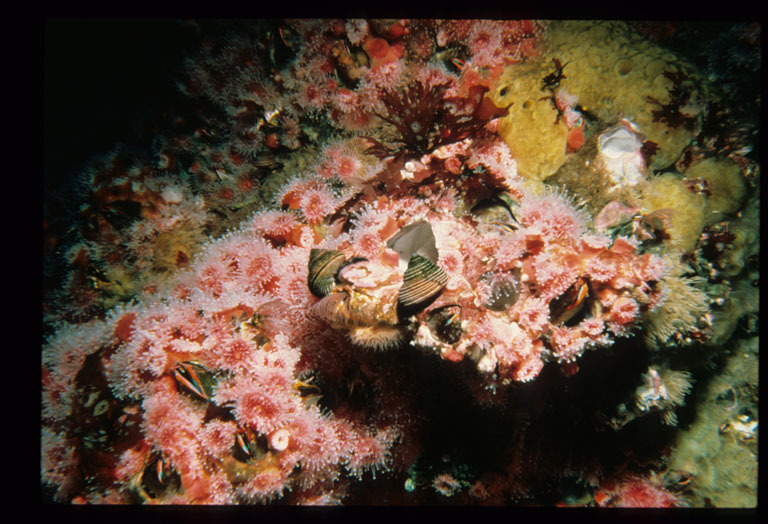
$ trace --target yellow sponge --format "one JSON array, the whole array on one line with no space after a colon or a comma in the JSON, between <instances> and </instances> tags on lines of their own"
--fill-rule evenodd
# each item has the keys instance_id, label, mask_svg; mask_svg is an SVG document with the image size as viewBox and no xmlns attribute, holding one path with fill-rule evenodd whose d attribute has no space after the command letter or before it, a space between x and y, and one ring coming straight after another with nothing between
<instances>
[{"instance_id":1,"label":"yellow sponge","mask_svg":"<svg viewBox=\"0 0 768 524\"><path fill-rule=\"evenodd\" d=\"M690 191L683 180L674 174L667 173L646 181L640 188L642 196L641 205L646 213L664 209L668 211L670 222L667 232L671 238L667 241L670 246L688 252L693 250L710 213L706 198L703 194Z\"/></svg>"},{"instance_id":2,"label":"yellow sponge","mask_svg":"<svg viewBox=\"0 0 768 524\"><path fill-rule=\"evenodd\" d=\"M683 175L690 180L700 178L706 181L710 194L707 198L711 215L708 219L708 223L714 223L739 210L746 195L746 184L741 170L737 164L728 158L708 158L691 166Z\"/></svg>"}]
</instances>

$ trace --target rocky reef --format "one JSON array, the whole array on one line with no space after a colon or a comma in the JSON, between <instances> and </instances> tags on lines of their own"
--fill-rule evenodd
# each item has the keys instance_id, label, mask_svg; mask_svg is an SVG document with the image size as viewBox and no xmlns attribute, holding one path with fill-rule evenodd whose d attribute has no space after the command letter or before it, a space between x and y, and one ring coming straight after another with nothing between
<instances>
[{"instance_id":1,"label":"rocky reef","mask_svg":"<svg viewBox=\"0 0 768 524\"><path fill-rule=\"evenodd\" d=\"M200 45L188 55L178 91L195 109L142 153L119 146L93 157L79 175L80 198L72 223L59 230L47 219L45 255L65 269L48 277L43 301L41 479L44 502L102 504L441 504L629 507L756 506L759 303L759 163L754 150L757 133L690 57L669 49L653 24L518 20L295 19L246 22L188 21Z\"/></svg>"}]
</instances>

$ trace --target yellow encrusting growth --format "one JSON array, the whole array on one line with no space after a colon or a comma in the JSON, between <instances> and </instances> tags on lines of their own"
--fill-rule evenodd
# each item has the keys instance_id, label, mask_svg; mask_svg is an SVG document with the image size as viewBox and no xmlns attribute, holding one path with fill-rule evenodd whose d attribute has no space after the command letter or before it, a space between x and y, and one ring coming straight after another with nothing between
<instances>
[{"instance_id":1,"label":"yellow encrusting growth","mask_svg":"<svg viewBox=\"0 0 768 524\"><path fill-rule=\"evenodd\" d=\"M567 134L568 130L563 119L558 119L556 110L551 100L546 98L547 92L541 90L541 79L551 73L552 61L521 64L508 68L502 76L491 96L494 103L500 107L510 106L508 115L501 119L498 132L508 145L517 164L518 173L532 180L542 180L555 173L563 163L565 159Z\"/></svg>"},{"instance_id":2,"label":"yellow encrusting growth","mask_svg":"<svg viewBox=\"0 0 768 524\"><path fill-rule=\"evenodd\" d=\"M501 119L498 132L511 149L521 175L534 180L543 180L557 172L566 158L567 128L562 117L557 121L557 110L549 97L553 92L543 88L543 79L555 71L554 57L564 66L558 89L577 99L579 105L598 117L602 126L613 126L623 118L635 123L645 138L656 143L659 147L651 162L650 169L663 169L673 164L693 138L693 129L684 124L671 127L653 114L661 108L649 96L663 104L670 103L669 91L675 87L668 74L683 73L688 80L685 87L690 95L680 111L691 118L702 112L704 94L698 90L702 83L691 65L645 38L625 22L553 21L548 28L548 43L537 61L512 64L505 71L489 95L496 105L504 107L512 103L509 114Z\"/></svg>"},{"instance_id":3,"label":"yellow encrusting growth","mask_svg":"<svg viewBox=\"0 0 768 524\"><path fill-rule=\"evenodd\" d=\"M680 110L694 117L703 109L699 99L704 95L697 90L705 82L699 82L693 66L639 34L628 23L616 21L558 21L552 23L549 30L549 50L544 59L551 64L551 57L557 57L563 64L570 62L564 69L565 78L559 84L572 95L577 96L580 104L603 120L610 123L625 118L635 123L646 138L658 144L659 148L651 163L651 169L661 169L673 163L693 137L693 131L684 125L672 127L661 121L655 122L653 112L660 106L648 100L649 95L663 103L669 103L669 89L673 89L673 83L664 73L682 71L691 81L689 103Z\"/></svg>"},{"instance_id":4,"label":"yellow encrusting growth","mask_svg":"<svg viewBox=\"0 0 768 524\"><path fill-rule=\"evenodd\" d=\"M646 214L660 210L667 210L669 217L669 224L666 232L670 237L668 245L686 252L693 250L710 214L706 198L703 194L693 192L688 189L684 181L676 175L671 173L666 173L644 183L640 188L642 196L640 204Z\"/></svg>"},{"instance_id":5,"label":"yellow encrusting growth","mask_svg":"<svg viewBox=\"0 0 768 524\"><path fill-rule=\"evenodd\" d=\"M701 178L707 185L708 194L707 199L711 215L708 219L707 223L713 223L723 219L727 215L735 213L741 206L746 195L746 182L739 166L729 158L708 158L691 166L686 171L684 175L687 179L692 181Z\"/></svg>"}]
</instances>

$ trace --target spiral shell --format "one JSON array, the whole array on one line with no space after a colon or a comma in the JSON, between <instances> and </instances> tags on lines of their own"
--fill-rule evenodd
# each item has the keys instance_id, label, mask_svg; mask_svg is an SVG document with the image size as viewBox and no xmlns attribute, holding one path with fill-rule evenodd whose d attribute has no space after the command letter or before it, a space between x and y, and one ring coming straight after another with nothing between
<instances>
[{"instance_id":1,"label":"spiral shell","mask_svg":"<svg viewBox=\"0 0 768 524\"><path fill-rule=\"evenodd\" d=\"M318 298L322 298L330 294L333 290L335 284L337 271L343 267L346 261L346 257L340 251L319 249L311 249L308 267L308 286L311 292Z\"/></svg>"},{"instance_id":2,"label":"spiral shell","mask_svg":"<svg viewBox=\"0 0 768 524\"><path fill-rule=\"evenodd\" d=\"M421 311L438 298L448 281L448 276L441 268L426 258L418 254L414 254L410 259L408 266L403 277L403 284L399 291L397 302L397 316L402 320Z\"/></svg>"}]
</instances>

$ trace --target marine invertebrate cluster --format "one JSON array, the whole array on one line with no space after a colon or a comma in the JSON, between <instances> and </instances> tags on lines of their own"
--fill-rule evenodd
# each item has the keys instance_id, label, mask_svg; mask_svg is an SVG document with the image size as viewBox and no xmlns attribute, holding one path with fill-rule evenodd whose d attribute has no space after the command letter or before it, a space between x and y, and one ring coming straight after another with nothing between
<instances>
[{"instance_id":1,"label":"marine invertebrate cluster","mask_svg":"<svg viewBox=\"0 0 768 524\"><path fill-rule=\"evenodd\" d=\"M336 396L332 416L324 415L310 398L346 388L344 374L321 348L340 345L336 329L347 331L350 343L342 353L359 352L355 347L392 348L408 340L453 362L471 357L489 384L533 380L543 367L546 353L563 363L575 361L587 346L607 344L608 333L623 334L654 297L653 284L664 271L653 255L636 256L630 239L585 235L585 219L562 195L534 195L519 189L516 199L506 195L508 220L519 224L513 233L489 223L473 226L472 215L461 217L434 210L439 194L425 199L406 198L369 204L358 211L360 217L347 234L327 234L320 243L311 231L312 217L281 212L289 227L277 227L275 212L262 212L236 232L210 245L159 304L116 309L105 321L93 321L94 339L73 349L75 361L95 361L88 373L73 364L66 379L60 364L62 339L55 339L45 348L46 369L64 390L54 394L53 384L46 386L47 412L65 413L69 405L91 409L86 383L99 383L111 417L94 422L96 433L117 426L100 441L82 440L70 461L73 467L92 453L120 453L116 463L100 467L119 471L119 482L91 493L91 500L118 500L222 502L271 499L294 486L316 491L334 480L344 466L352 474L387 465L388 450L405 421L388 399L374 418L345 415L348 402ZM324 386L317 389L301 378L302 371L320 373ZM380 376L373 378L381 395L393 387ZM54 453L56 438L52 436L43 453ZM363 230L379 239L370 246ZM64 421L53 417L49 422L55 428ZM92 476L76 480L89 486ZM62 482L61 495L71 494ZM401 257L409 262L400 270Z\"/></svg>"},{"instance_id":2,"label":"marine invertebrate cluster","mask_svg":"<svg viewBox=\"0 0 768 524\"><path fill-rule=\"evenodd\" d=\"M667 442L702 368L674 351L681 346L712 353L737 330L739 300L756 328L757 191L744 206L750 180L735 159L691 159L683 174L672 171L679 146L695 133L700 99L687 68L654 48L614 62L608 45L568 44L554 55L569 25L524 21L395 20L265 20L237 25L222 38L205 39L179 87L205 109L191 128L156 140L154 155L129 161L115 153L87 173L87 195L76 240L67 248L72 267L64 286L46 299L47 335L42 348L41 479L51 499L62 502L167 504L433 502L494 504L545 499L617 507L680 505L679 492L696 477L677 465L665 476L648 473L664 457L646 448ZM651 74L655 84L605 103L588 71L633 80L635 67ZM748 414L734 412L720 433L746 444L755 440L758 422ZM588 43L608 33L624 35L625 26L588 24ZM654 162L666 162L661 176L650 171ZM639 438L652 443L631 454ZM382 488L375 489L362 493L361 481ZM571 183L586 173L590 183ZM658 146L644 135L667 140Z\"/></svg>"},{"instance_id":3,"label":"marine invertebrate cluster","mask_svg":"<svg viewBox=\"0 0 768 524\"><path fill-rule=\"evenodd\" d=\"M309 299L304 263L288 269L296 255L303 259L308 250L298 247L284 247L283 271L263 273L265 260L277 263L281 252L262 241L253 241L254 232L244 232L219 241L160 305L117 309L105 320L78 327L88 340L70 339L71 329L63 328L45 349L45 421L53 427L62 427L70 406L87 419L88 435L79 434L68 462L58 462L56 469L67 468L73 485L59 481L59 496L67 498L91 486L90 501L198 502L223 503L239 500L266 501L294 486L305 489L334 480L343 464L353 476L388 464L388 446L399 434L395 424L342 419L325 416L312 399L312 383L300 379L300 352L294 344L313 329L298 304ZM53 463L59 441L53 432L43 442L43 467ZM113 457L105 463L97 462L83 474L79 466L107 453ZM115 475L115 482L95 487L101 475ZM289 322L304 323L305 329L286 332Z\"/></svg>"},{"instance_id":4,"label":"marine invertebrate cluster","mask_svg":"<svg viewBox=\"0 0 768 524\"><path fill-rule=\"evenodd\" d=\"M60 303L62 307L49 310L51 320L82 321L102 315L114 305L128 301L144 293L155 293L170 275L190 264L200 244L206 239L211 217L202 198L194 194L187 183L155 169L136 155L118 148L93 161L82 176L86 202L77 213L74 240L67 248L68 285L52 292L49 301Z\"/></svg>"},{"instance_id":5,"label":"marine invertebrate cluster","mask_svg":"<svg viewBox=\"0 0 768 524\"><path fill-rule=\"evenodd\" d=\"M504 197L515 209L497 206L501 219L513 224L514 232L492 223L473 226L471 213L462 218L433 211L429 201L393 201L376 204L376 211L382 215L378 246L359 248L358 228L351 228L349 245L334 243L336 251L325 251L310 260L310 284L323 277L345 286L345 301L361 294L377 314L363 315L363 306L344 305L343 314L335 304L331 312L326 305L339 300L335 295L323 299L321 316L333 327L350 330L350 337L366 345L356 332L362 325L372 328L383 323L417 332L412 344L433 349L451 362L468 357L475 361L479 370L501 382L533 380L549 356L560 362L575 362L586 348L609 344L609 334L622 335L639 316L641 308L652 308L659 297L654 285L663 276L664 268L656 255L636 255L634 240L587 234L585 218L563 196L552 194L535 195L519 190L516 199L508 194ZM429 224L424 239L415 240L405 258L411 261L401 278L395 265L399 255L388 247L386 230L392 222L412 229L417 224ZM404 312L398 301L398 315L389 319L382 308L394 315L394 301L399 286L412 283L427 303L437 298L433 308ZM432 238L436 248L433 263L413 253ZM351 278L357 266L364 268ZM370 345L379 346L378 340L372 339ZM408 318L418 314L418 321Z\"/></svg>"}]
</instances>

